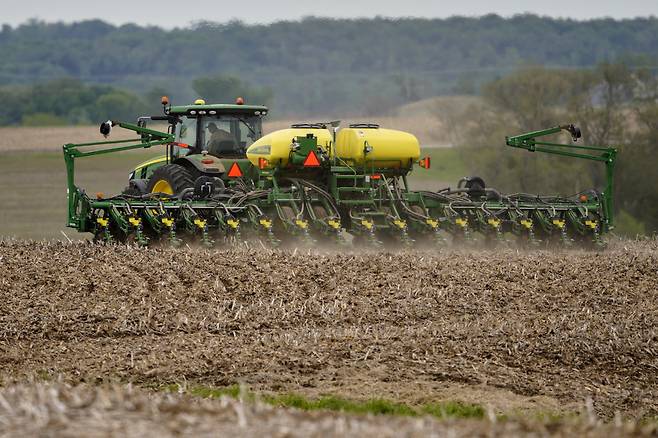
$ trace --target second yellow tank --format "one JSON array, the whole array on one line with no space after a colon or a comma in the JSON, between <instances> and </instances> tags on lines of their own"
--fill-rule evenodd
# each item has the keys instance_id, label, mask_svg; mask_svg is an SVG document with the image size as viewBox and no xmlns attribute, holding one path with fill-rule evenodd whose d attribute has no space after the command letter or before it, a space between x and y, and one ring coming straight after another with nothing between
<instances>
[{"instance_id":1,"label":"second yellow tank","mask_svg":"<svg viewBox=\"0 0 658 438\"><path fill-rule=\"evenodd\" d=\"M354 165L360 166L365 165L381 168L396 168L409 166L410 162L418 160L420 156L420 146L417 138L409 133L391 129L354 127L341 129L337 134L335 152L338 157Z\"/></svg>"}]
</instances>

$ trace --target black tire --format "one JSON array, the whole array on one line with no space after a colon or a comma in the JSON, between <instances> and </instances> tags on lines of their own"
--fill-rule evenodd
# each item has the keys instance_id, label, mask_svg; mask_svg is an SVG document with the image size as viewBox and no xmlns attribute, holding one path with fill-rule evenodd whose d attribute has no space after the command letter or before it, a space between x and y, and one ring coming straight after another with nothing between
<instances>
[{"instance_id":1,"label":"black tire","mask_svg":"<svg viewBox=\"0 0 658 438\"><path fill-rule=\"evenodd\" d=\"M485 189L486 187L484 180L480 177L474 176L469 178L466 182L465 186L468 190L468 196L471 198L480 198L486 195Z\"/></svg>"},{"instance_id":2,"label":"black tire","mask_svg":"<svg viewBox=\"0 0 658 438\"><path fill-rule=\"evenodd\" d=\"M296 218L293 208L287 205L282 205L281 208L283 215L287 220L294 221Z\"/></svg>"},{"instance_id":3,"label":"black tire","mask_svg":"<svg viewBox=\"0 0 658 438\"><path fill-rule=\"evenodd\" d=\"M147 193L161 193L161 190L154 191L158 183L162 181L166 182L171 188L173 192L172 195L178 195L188 188L194 188L194 183L192 177L189 171L182 166L177 164L168 164L160 167L155 170L149 180L147 186Z\"/></svg>"},{"instance_id":4,"label":"black tire","mask_svg":"<svg viewBox=\"0 0 658 438\"><path fill-rule=\"evenodd\" d=\"M313 210L315 215L317 219L322 220L326 219L329 215L324 207L324 206L315 204L317 205L313 205Z\"/></svg>"}]
</instances>

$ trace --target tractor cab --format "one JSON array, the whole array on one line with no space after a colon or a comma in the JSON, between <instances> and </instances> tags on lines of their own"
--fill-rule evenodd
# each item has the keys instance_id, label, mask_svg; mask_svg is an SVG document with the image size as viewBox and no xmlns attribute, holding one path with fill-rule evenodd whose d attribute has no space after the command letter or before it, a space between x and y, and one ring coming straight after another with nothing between
<instances>
[{"instance_id":1,"label":"tractor cab","mask_svg":"<svg viewBox=\"0 0 658 438\"><path fill-rule=\"evenodd\" d=\"M138 125L144 128L151 121L168 121L167 132L174 137L174 141L169 144L165 154L142 163L135 167L129 176L130 186L138 187L140 192L146 191L153 173L161 167L174 164L186 169L192 181L201 176L225 177L232 163L237 162L246 166L249 162L246 156L246 149L262 137L262 119L268 112L268 107L257 105L245 105L241 97L233 104L208 104L202 99L197 99L192 105L170 106L168 98L163 97L164 116L139 117Z\"/></svg>"},{"instance_id":2,"label":"tractor cab","mask_svg":"<svg viewBox=\"0 0 658 438\"><path fill-rule=\"evenodd\" d=\"M175 140L171 152L171 158L175 159L189 155L206 154L219 158L244 158L247 148L262 136L262 117L268 113L267 107L262 106L244 105L241 99L236 100L236 104L207 104L202 99L198 99L193 105L173 106L165 109L171 124L171 130L175 135Z\"/></svg>"}]
</instances>

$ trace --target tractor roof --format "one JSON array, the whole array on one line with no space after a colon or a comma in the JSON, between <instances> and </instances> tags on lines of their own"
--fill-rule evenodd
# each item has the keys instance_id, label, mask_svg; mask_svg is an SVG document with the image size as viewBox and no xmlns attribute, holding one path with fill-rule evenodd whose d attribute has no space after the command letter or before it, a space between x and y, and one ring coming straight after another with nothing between
<instances>
[{"instance_id":1,"label":"tractor roof","mask_svg":"<svg viewBox=\"0 0 658 438\"><path fill-rule=\"evenodd\" d=\"M246 114L245 113L254 115L261 114L265 115L268 111L267 106L255 105L221 104L191 104L193 105L172 106L169 112L172 114L197 114L201 111L216 111L217 114L236 114L234 113Z\"/></svg>"}]
</instances>

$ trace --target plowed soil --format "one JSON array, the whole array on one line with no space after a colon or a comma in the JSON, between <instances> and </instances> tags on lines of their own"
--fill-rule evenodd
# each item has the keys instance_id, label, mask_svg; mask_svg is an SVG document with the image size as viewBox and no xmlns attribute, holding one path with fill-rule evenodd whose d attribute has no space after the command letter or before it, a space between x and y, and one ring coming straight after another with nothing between
<instances>
[{"instance_id":1,"label":"plowed soil","mask_svg":"<svg viewBox=\"0 0 658 438\"><path fill-rule=\"evenodd\" d=\"M480 403L500 412L536 410L556 412L578 412L589 399L599 417L611 419L618 410L625 418L658 415L658 241L641 242L619 242L603 253L584 252L452 251L425 253L325 253L306 250L287 252L258 248L215 250L187 249L139 249L131 247L13 241L0 242L0 368L5 385L28 378L59 378L70 383L108 381L149 386L179 382L222 386L241 382L254 391L297 392L311 396L332 394L354 399L381 397L413 404L449 400Z\"/></svg>"}]
</instances>

